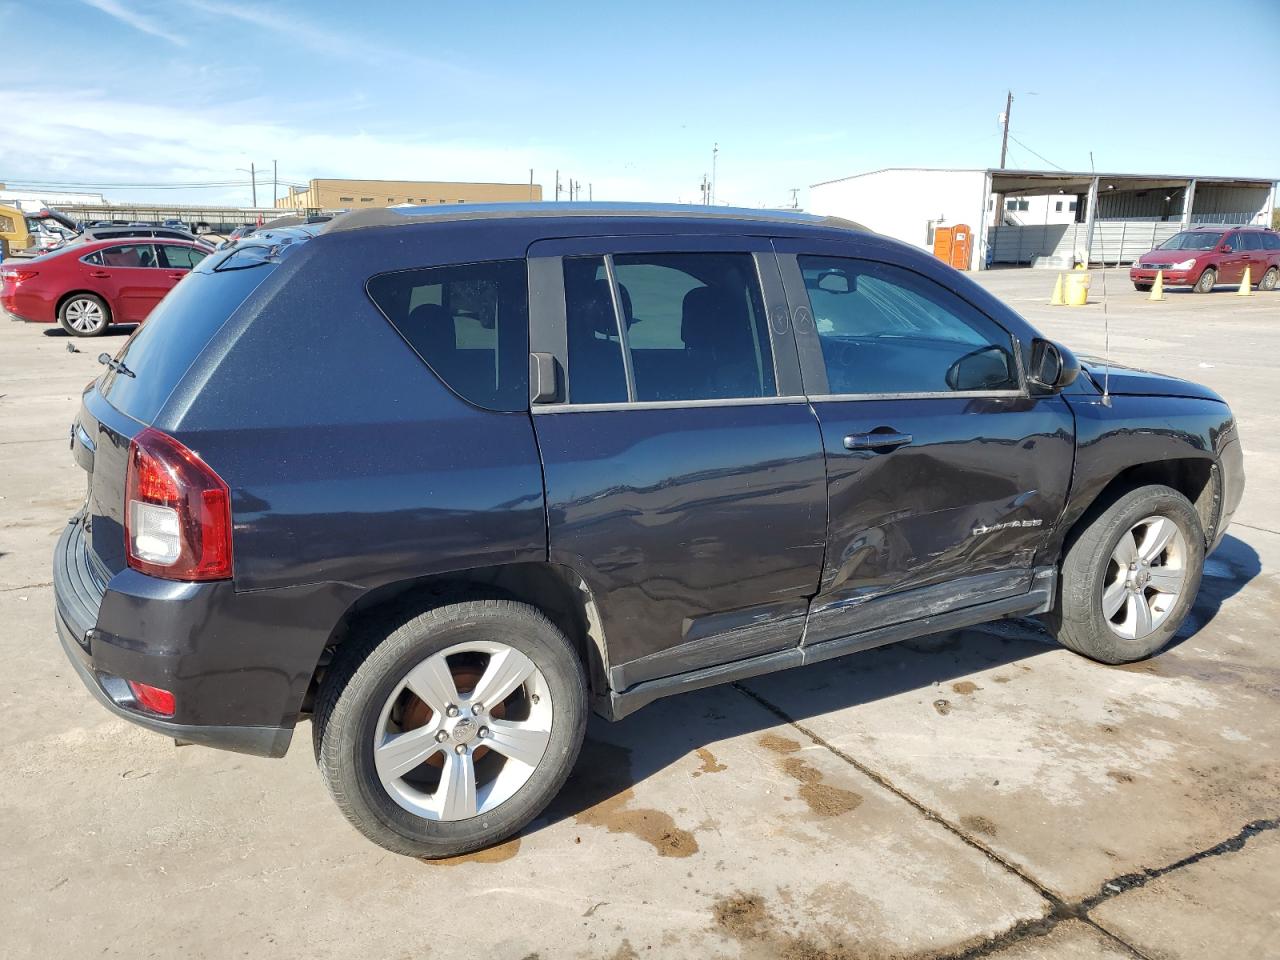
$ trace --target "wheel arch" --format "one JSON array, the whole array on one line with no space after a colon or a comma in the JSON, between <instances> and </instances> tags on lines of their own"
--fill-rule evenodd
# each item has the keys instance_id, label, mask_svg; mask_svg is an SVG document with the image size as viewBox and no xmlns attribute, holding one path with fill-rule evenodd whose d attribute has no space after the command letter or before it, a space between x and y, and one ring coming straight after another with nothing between
<instances>
[{"instance_id":1,"label":"wheel arch","mask_svg":"<svg viewBox=\"0 0 1280 960\"><path fill-rule=\"evenodd\" d=\"M1217 524L1220 516L1222 496L1220 468L1215 460L1206 455L1137 463L1120 470L1085 503L1077 505L1058 552L1059 563L1080 534L1095 518L1123 495L1142 486L1165 485L1181 493L1192 503L1201 522L1206 547L1213 542Z\"/></svg>"},{"instance_id":2,"label":"wheel arch","mask_svg":"<svg viewBox=\"0 0 1280 960\"><path fill-rule=\"evenodd\" d=\"M541 611L568 637L584 667L593 699L607 697L608 655L598 607L587 583L570 567L548 562L518 562L428 575L388 583L365 592L347 607L332 629L304 697L301 713L309 715L319 686L337 648L365 629L377 629L408 609L418 611L458 601L480 599L504 599L525 603Z\"/></svg>"},{"instance_id":3,"label":"wheel arch","mask_svg":"<svg viewBox=\"0 0 1280 960\"><path fill-rule=\"evenodd\" d=\"M64 304L76 296L86 295L94 297L103 303L106 312L108 324L114 323L114 315L109 298L94 290L76 289L61 295L55 303L55 317L59 317Z\"/></svg>"}]
</instances>

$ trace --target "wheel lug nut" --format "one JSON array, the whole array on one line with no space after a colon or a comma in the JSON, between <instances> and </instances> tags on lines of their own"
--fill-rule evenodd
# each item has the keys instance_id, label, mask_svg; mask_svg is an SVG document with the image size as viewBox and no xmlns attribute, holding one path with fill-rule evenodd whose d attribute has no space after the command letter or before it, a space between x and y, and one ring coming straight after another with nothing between
<instances>
[{"instance_id":1,"label":"wheel lug nut","mask_svg":"<svg viewBox=\"0 0 1280 960\"><path fill-rule=\"evenodd\" d=\"M446 715L451 718L459 716L459 710L457 706L453 705L449 705L446 710Z\"/></svg>"},{"instance_id":2,"label":"wheel lug nut","mask_svg":"<svg viewBox=\"0 0 1280 960\"><path fill-rule=\"evenodd\" d=\"M473 715L480 715L483 711L483 704L477 703L472 705L472 711Z\"/></svg>"},{"instance_id":3,"label":"wheel lug nut","mask_svg":"<svg viewBox=\"0 0 1280 960\"><path fill-rule=\"evenodd\" d=\"M449 734L445 730L441 730L436 733L435 738L437 742L443 743L449 738Z\"/></svg>"},{"instance_id":4,"label":"wheel lug nut","mask_svg":"<svg viewBox=\"0 0 1280 960\"><path fill-rule=\"evenodd\" d=\"M540 698L538 694L532 694L530 698L531 702L536 705L540 702Z\"/></svg>"},{"instance_id":5,"label":"wheel lug nut","mask_svg":"<svg viewBox=\"0 0 1280 960\"><path fill-rule=\"evenodd\" d=\"M458 755L462 755L466 753L467 749L465 744L459 744L455 747L455 751Z\"/></svg>"},{"instance_id":6,"label":"wheel lug nut","mask_svg":"<svg viewBox=\"0 0 1280 960\"><path fill-rule=\"evenodd\" d=\"M489 728L482 726L477 733L480 738L487 738L489 735Z\"/></svg>"}]
</instances>

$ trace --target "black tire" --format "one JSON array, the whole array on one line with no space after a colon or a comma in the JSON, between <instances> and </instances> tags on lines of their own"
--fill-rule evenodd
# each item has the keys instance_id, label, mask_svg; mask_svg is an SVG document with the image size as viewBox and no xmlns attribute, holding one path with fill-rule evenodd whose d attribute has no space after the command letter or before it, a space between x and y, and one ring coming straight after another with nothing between
<instances>
[{"instance_id":1,"label":"black tire","mask_svg":"<svg viewBox=\"0 0 1280 960\"><path fill-rule=\"evenodd\" d=\"M1217 282L1217 270L1213 267L1207 267L1201 274L1193 288L1195 293L1204 294L1210 293L1213 289Z\"/></svg>"},{"instance_id":2,"label":"black tire","mask_svg":"<svg viewBox=\"0 0 1280 960\"><path fill-rule=\"evenodd\" d=\"M1149 292L1152 288L1152 283L1143 283L1135 282L1134 285L1135 289L1140 292Z\"/></svg>"},{"instance_id":3,"label":"black tire","mask_svg":"<svg viewBox=\"0 0 1280 960\"><path fill-rule=\"evenodd\" d=\"M370 840L395 853L432 859L460 855L491 845L514 834L541 812L562 787L576 760L584 736L588 712L586 678L580 661L566 636L534 607L506 600L477 600L400 613L362 638L352 637L340 648L321 686L313 718L313 741L320 771L329 791L348 820ZM411 813L393 800L379 779L373 760L374 731L384 704L406 673L429 657L456 644L481 639L500 641L529 657L545 678L554 706L549 743L529 779L513 796L490 811L456 821L432 820Z\"/></svg>"},{"instance_id":4,"label":"black tire","mask_svg":"<svg viewBox=\"0 0 1280 960\"><path fill-rule=\"evenodd\" d=\"M68 296L58 308L58 320L60 325L69 335L77 337L91 337L100 336L105 333L112 321L110 310L106 302L99 296L89 293L79 293ZM92 325L87 326L77 321L77 310L82 315L86 308L97 310L98 318Z\"/></svg>"},{"instance_id":5,"label":"black tire","mask_svg":"<svg viewBox=\"0 0 1280 960\"><path fill-rule=\"evenodd\" d=\"M1271 266L1264 274L1258 286L1259 291L1271 291L1275 289L1280 281L1280 267Z\"/></svg>"},{"instance_id":6,"label":"black tire","mask_svg":"<svg viewBox=\"0 0 1280 960\"><path fill-rule=\"evenodd\" d=\"M1179 492L1160 484L1136 488L1105 505L1090 509L1070 539L1061 566L1056 609L1044 618L1049 629L1065 647L1092 659L1109 664L1133 662L1154 655L1172 639L1193 604L1202 576L1205 544L1199 517L1189 500ZM1184 583L1173 606L1154 632L1138 640L1126 640L1114 632L1102 612L1103 585L1110 559L1122 535L1149 516L1162 516L1177 524L1187 546Z\"/></svg>"}]
</instances>

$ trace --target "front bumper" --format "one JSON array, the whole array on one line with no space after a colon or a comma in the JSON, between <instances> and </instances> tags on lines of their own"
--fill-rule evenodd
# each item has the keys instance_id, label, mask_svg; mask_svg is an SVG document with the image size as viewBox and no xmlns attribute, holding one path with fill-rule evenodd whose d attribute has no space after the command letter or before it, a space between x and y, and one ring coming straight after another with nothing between
<instances>
[{"instance_id":1,"label":"front bumper","mask_svg":"<svg viewBox=\"0 0 1280 960\"><path fill-rule=\"evenodd\" d=\"M109 581L124 580L123 589L114 589L95 566L86 547L83 521L78 517L70 522L58 542L54 558L55 621L62 648L86 687L103 706L120 718L175 739L249 754L278 757L286 753L292 734L292 726L210 721L210 716L223 712L232 717L245 712L238 702L234 675L212 669L191 642L193 634L189 629L185 641L180 630L156 642L121 636L102 626L104 605L147 610L137 620L164 633L190 611L199 614L208 609L200 596L230 585L168 583L126 570ZM126 681L136 680L174 692L177 705L175 718L165 718L145 711L134 702ZM186 626L199 629L199 621Z\"/></svg>"},{"instance_id":2,"label":"front bumper","mask_svg":"<svg viewBox=\"0 0 1280 960\"><path fill-rule=\"evenodd\" d=\"M1193 285L1195 281L1192 271L1178 270L1163 270L1163 283L1167 286ZM1158 269L1143 269L1131 268L1129 275L1131 280L1136 283L1154 284Z\"/></svg>"}]
</instances>

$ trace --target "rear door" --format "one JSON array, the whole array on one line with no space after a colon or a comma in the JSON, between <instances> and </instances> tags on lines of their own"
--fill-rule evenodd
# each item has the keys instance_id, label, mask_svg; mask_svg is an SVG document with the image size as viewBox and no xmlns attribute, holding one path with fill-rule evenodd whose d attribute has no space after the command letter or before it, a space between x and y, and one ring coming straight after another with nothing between
<instances>
[{"instance_id":1,"label":"rear door","mask_svg":"<svg viewBox=\"0 0 1280 960\"><path fill-rule=\"evenodd\" d=\"M1257 285L1261 279L1267 264L1267 252L1263 246L1261 233L1256 231L1241 231L1237 233L1237 241L1244 256L1242 269L1247 268L1250 272L1250 285ZM1242 274L1240 282L1244 282Z\"/></svg>"},{"instance_id":2,"label":"rear door","mask_svg":"<svg viewBox=\"0 0 1280 960\"><path fill-rule=\"evenodd\" d=\"M176 244L159 244L161 268L166 274L169 289L186 276L208 254L191 246Z\"/></svg>"},{"instance_id":3,"label":"rear door","mask_svg":"<svg viewBox=\"0 0 1280 960\"><path fill-rule=\"evenodd\" d=\"M92 276L106 282L113 292L111 307L116 322L139 322L145 319L175 281L171 280L159 264L158 253L154 244L148 243L127 242L102 250L102 267L95 267Z\"/></svg>"},{"instance_id":4,"label":"rear door","mask_svg":"<svg viewBox=\"0 0 1280 960\"><path fill-rule=\"evenodd\" d=\"M550 559L578 571L593 592L608 640L609 676L614 690L720 663L796 648L802 634L808 599L818 587L826 517L823 453L816 419L804 397L775 260L767 240L747 237L632 237L538 242L530 250L531 350L566 375L532 410L545 475Z\"/></svg>"},{"instance_id":5,"label":"rear door","mask_svg":"<svg viewBox=\"0 0 1280 960\"><path fill-rule=\"evenodd\" d=\"M804 381L821 426L826 455L829 516L826 559L805 642L815 643L962 607L1024 595L1032 588L1038 552L1064 506L1074 458L1073 417L1062 398L1029 396L1021 370L1022 345L998 322L939 281L893 259L884 249L836 242L788 240L776 244L793 318Z\"/></svg>"}]
</instances>

